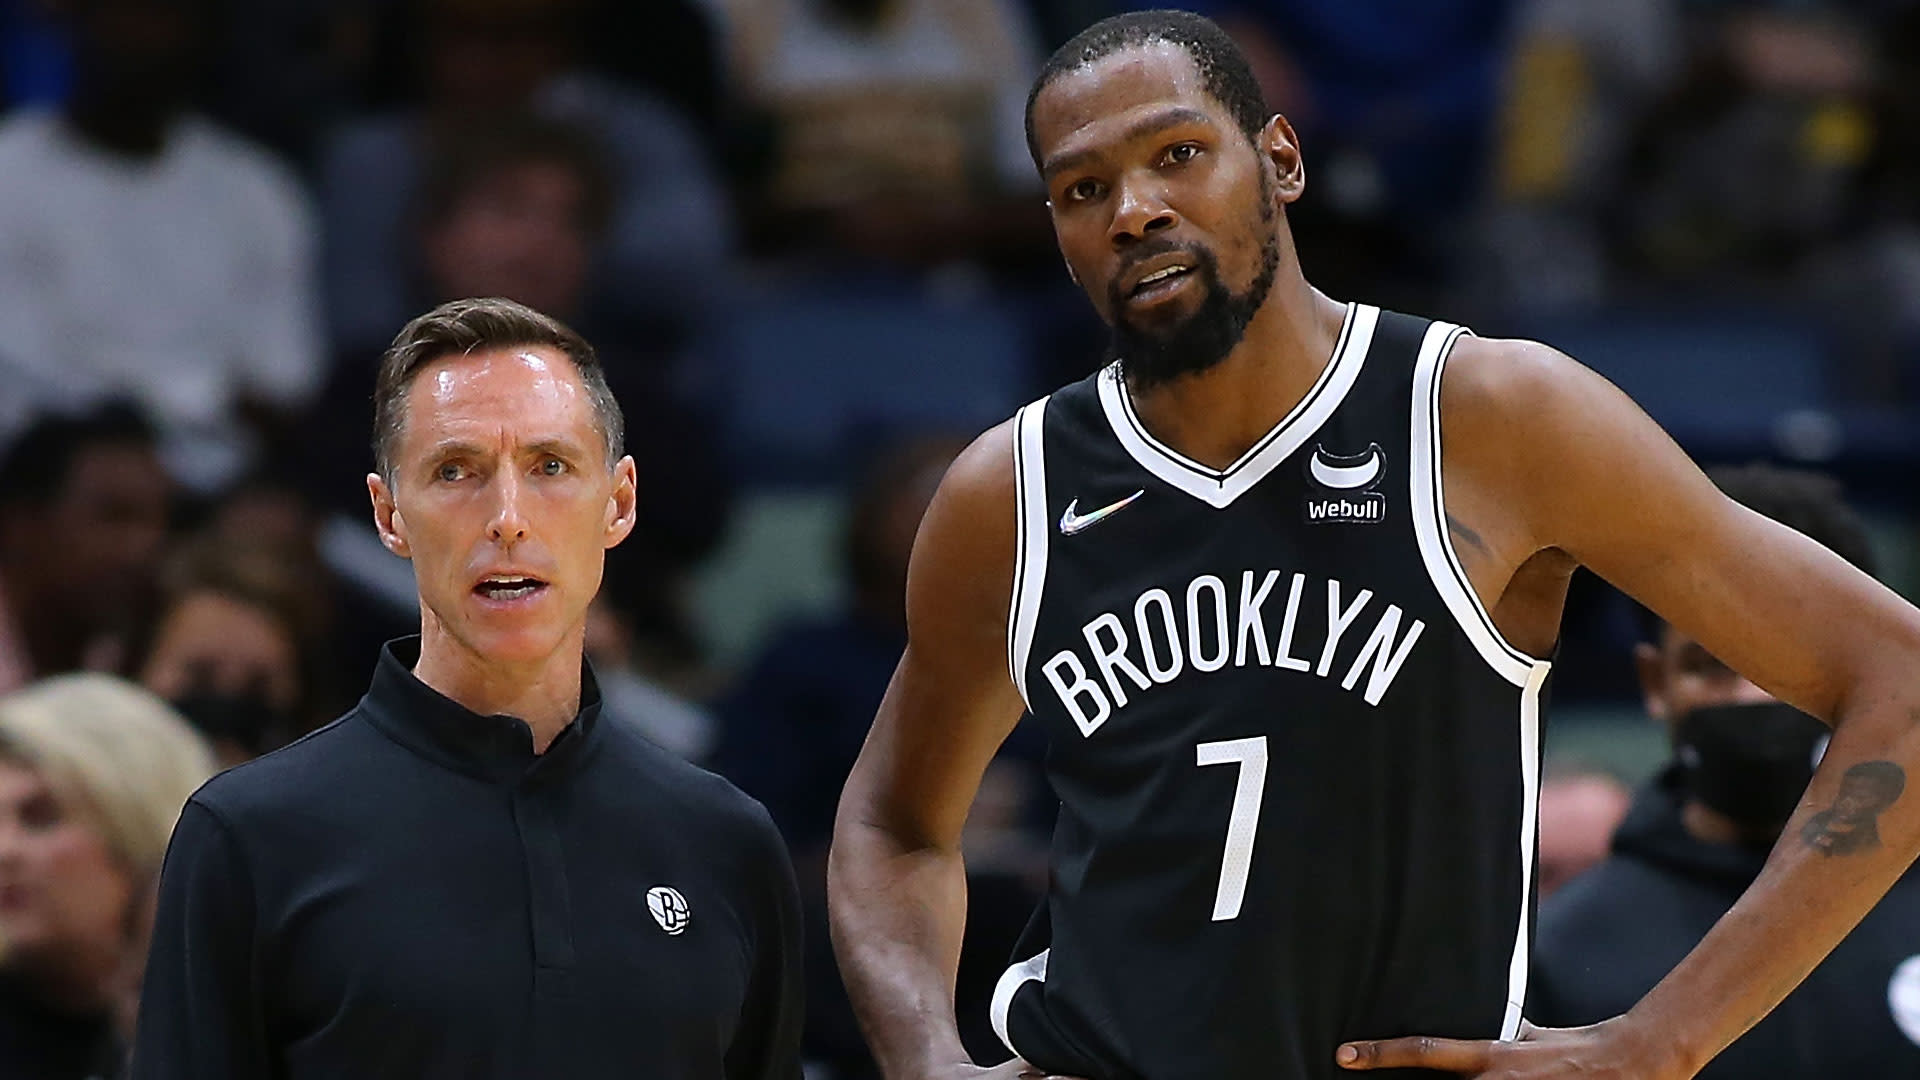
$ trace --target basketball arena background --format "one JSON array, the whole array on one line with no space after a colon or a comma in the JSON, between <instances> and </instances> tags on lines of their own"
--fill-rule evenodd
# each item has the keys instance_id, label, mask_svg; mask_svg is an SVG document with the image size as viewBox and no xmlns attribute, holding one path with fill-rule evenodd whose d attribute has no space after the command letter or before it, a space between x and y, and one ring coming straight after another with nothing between
<instances>
[{"instance_id":1,"label":"basketball arena background","mask_svg":"<svg viewBox=\"0 0 1920 1080\"><path fill-rule=\"evenodd\" d=\"M0 0L0 666L0 691L70 668L109 670L158 689L236 761L312 729L358 698L379 642L415 625L410 570L378 547L365 505L369 392L379 353L406 318L452 296L507 295L570 321L601 349L641 475L641 524L611 562L588 642L610 704L671 749L726 774L773 810L817 909L833 802L904 639L901 592L912 529L944 466L971 435L1100 362L1105 333L1062 270L1021 128L1025 95L1046 54L1118 0ZM1271 101L1300 132L1310 181L1290 215L1308 277L1326 293L1550 342L1618 382L1704 464L1771 462L1829 476L1868 524L1882 578L1914 596L1920 429L1920 2L1896 0L1205 0L1253 59ZM1568 603L1546 769L1575 795L1543 817L1543 851L1566 838L1570 860L1597 858L1628 797L1668 756L1667 732L1646 716L1631 659L1644 627L1630 601L1583 576ZM969 839L975 915L960 987L968 1045L993 1053L980 1008L1043 873L1048 812L1033 737L1019 733L992 772ZM869 1070L816 926L808 1052L824 1076Z\"/></svg>"}]
</instances>

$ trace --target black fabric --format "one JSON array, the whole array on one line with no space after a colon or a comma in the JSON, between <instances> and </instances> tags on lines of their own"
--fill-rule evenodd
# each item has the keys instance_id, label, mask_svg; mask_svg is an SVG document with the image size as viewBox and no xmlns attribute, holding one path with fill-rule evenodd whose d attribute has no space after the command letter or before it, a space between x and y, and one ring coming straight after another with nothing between
<instances>
[{"instance_id":1,"label":"black fabric","mask_svg":"<svg viewBox=\"0 0 1920 1080\"><path fill-rule=\"evenodd\" d=\"M1352 388L1301 445L1230 504L1217 508L1143 467L1120 440L1099 399L1099 376L1056 392L1044 407L1046 575L1025 674L1030 708L1052 738L1047 774L1061 800L1048 896L1014 956L1016 964L1049 949L1045 977L1014 990L1008 1023L1011 1046L1038 1067L1098 1079L1184 1077L1334 1080L1334 1051L1345 1039L1405 1036L1498 1037L1508 1012L1511 962L1528 893L1523 877L1522 690L1479 655L1423 562L1411 509L1415 362L1430 323L1383 313ZM1239 914L1216 919L1229 823L1239 784L1234 763L1200 764L1201 746L1265 738L1265 777ZM1378 459L1377 480L1322 486L1309 471L1314 458L1363 478ZM1382 681L1367 648L1386 633L1388 655L1410 640L1397 673ZM1127 660L1151 680L1104 674L1098 652L1114 650L1121 631ZM1083 531L1056 524L1068 510L1083 515L1141 495ZM1335 591L1341 609L1358 612L1338 636L1329 629ZM1347 521L1324 521L1328 499L1345 499ZM1154 641L1164 679L1140 641Z\"/></svg>"},{"instance_id":2,"label":"black fabric","mask_svg":"<svg viewBox=\"0 0 1920 1080\"><path fill-rule=\"evenodd\" d=\"M77 1013L53 1008L38 1000L25 982L13 974L0 969L0 1076L10 1080L103 1080L118 1074L119 1043L114 1035L109 1015L105 1012Z\"/></svg>"},{"instance_id":3,"label":"black fabric","mask_svg":"<svg viewBox=\"0 0 1920 1080\"><path fill-rule=\"evenodd\" d=\"M1682 825L1683 786L1676 766L1642 791L1614 839L1612 856L1543 903L1526 1017L1537 1025L1560 1026L1592 1023L1624 1013L1686 956L1758 875L1767 857L1767 850L1708 844L1693 837ZM1920 877L1910 872L1783 1004L1699 1073L1700 1080L1814 1080L1920 1077Z\"/></svg>"},{"instance_id":4,"label":"black fabric","mask_svg":"<svg viewBox=\"0 0 1920 1080\"><path fill-rule=\"evenodd\" d=\"M385 650L367 696L343 718L285 749L216 777L188 803L167 856L131 1074L141 1080L256 1078L579 1078L643 1076L796 1080L801 1009L798 898L783 843L763 810L723 780L670 756L618 721L602 718L590 670L585 674L580 714L540 756L519 719L473 715L412 676L417 639ZM655 886L678 890L688 919L671 934L650 907Z\"/></svg>"}]
</instances>

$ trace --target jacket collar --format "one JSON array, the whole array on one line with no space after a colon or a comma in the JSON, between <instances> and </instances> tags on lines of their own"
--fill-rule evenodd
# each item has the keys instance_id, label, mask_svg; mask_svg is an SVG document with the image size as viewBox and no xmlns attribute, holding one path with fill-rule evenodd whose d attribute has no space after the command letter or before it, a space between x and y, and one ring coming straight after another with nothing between
<instances>
[{"instance_id":1,"label":"jacket collar","mask_svg":"<svg viewBox=\"0 0 1920 1080\"><path fill-rule=\"evenodd\" d=\"M446 768L500 785L535 779L552 780L576 772L589 759L599 740L601 696L590 665L582 658L580 711L543 754L534 754L532 731L524 721L508 715L479 715L421 682L412 672L419 656L420 638L416 636L391 641L383 647L367 694L358 709L383 734L411 751Z\"/></svg>"}]
</instances>

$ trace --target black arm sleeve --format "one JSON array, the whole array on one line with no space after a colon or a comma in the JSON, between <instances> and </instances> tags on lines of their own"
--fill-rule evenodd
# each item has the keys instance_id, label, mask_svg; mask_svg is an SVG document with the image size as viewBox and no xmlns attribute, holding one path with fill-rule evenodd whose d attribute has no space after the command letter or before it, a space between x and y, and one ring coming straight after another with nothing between
<instances>
[{"instance_id":1,"label":"black arm sleeve","mask_svg":"<svg viewBox=\"0 0 1920 1080\"><path fill-rule=\"evenodd\" d=\"M169 846L162 872L153 938L146 967L130 1072L131 1080L265 1080L272 1076L254 977L253 948L256 920L254 888L243 856L229 828L216 813L192 801L184 809Z\"/></svg>"},{"instance_id":2,"label":"black arm sleeve","mask_svg":"<svg viewBox=\"0 0 1920 1080\"><path fill-rule=\"evenodd\" d=\"M734 1038L726 1054L725 1071L728 1080L798 1080L801 1076L801 1041L804 1013L801 905L795 875L785 844L770 818L761 809L753 845L754 865L749 866L741 887L753 890L757 912L754 975Z\"/></svg>"}]
</instances>

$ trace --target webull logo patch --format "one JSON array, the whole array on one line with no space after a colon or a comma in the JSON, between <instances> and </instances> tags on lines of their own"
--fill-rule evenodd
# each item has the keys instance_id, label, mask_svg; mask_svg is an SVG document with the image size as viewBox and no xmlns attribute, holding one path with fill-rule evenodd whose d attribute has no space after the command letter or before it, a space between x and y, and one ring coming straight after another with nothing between
<instances>
[{"instance_id":1,"label":"webull logo patch","mask_svg":"<svg viewBox=\"0 0 1920 1080\"><path fill-rule=\"evenodd\" d=\"M1376 442L1362 453L1348 456L1331 455L1321 445L1316 447L1308 462L1307 473L1313 485L1329 494L1308 496L1304 503L1304 517L1309 524L1348 523L1377 523L1385 520L1386 497L1373 489L1384 474L1385 454Z\"/></svg>"}]
</instances>

